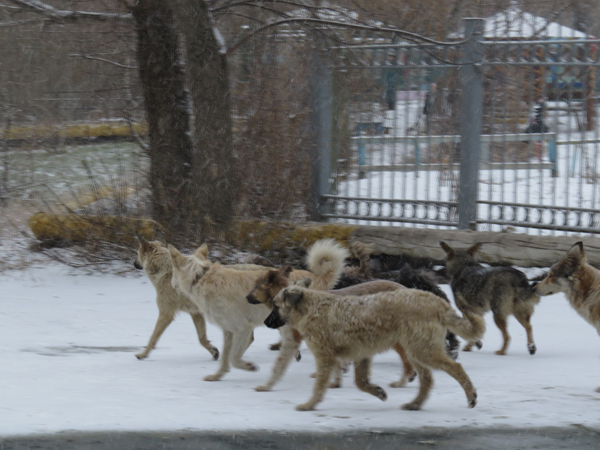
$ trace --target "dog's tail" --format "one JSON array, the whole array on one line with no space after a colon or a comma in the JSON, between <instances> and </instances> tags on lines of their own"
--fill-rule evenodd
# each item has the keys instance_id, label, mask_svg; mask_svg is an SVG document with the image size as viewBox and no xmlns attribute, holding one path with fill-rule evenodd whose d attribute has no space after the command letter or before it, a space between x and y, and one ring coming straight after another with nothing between
<instances>
[{"instance_id":1,"label":"dog's tail","mask_svg":"<svg viewBox=\"0 0 600 450\"><path fill-rule=\"evenodd\" d=\"M453 308L449 307L444 319L444 324L447 328L447 329L468 341L476 341L481 339L485 333L486 327L485 321L481 316L470 313L466 313L464 318L459 316Z\"/></svg>"},{"instance_id":2,"label":"dog's tail","mask_svg":"<svg viewBox=\"0 0 600 450\"><path fill-rule=\"evenodd\" d=\"M421 290L430 292L450 303L449 299L443 290L437 285L432 276L422 271L414 270L410 265L406 264L401 269L397 277L394 281L408 288Z\"/></svg>"},{"instance_id":3,"label":"dog's tail","mask_svg":"<svg viewBox=\"0 0 600 450\"><path fill-rule=\"evenodd\" d=\"M328 290L333 288L337 282L343 270L345 259L349 257L349 252L333 239L324 239L316 242L309 250L306 257L306 263L310 271L323 281L324 289Z\"/></svg>"}]
</instances>

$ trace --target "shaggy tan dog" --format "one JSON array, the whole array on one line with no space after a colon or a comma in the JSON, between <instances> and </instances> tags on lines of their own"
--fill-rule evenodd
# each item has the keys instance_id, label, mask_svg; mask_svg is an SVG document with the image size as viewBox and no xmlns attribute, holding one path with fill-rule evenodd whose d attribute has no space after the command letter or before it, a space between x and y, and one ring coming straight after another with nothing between
<instances>
[{"instance_id":1,"label":"shaggy tan dog","mask_svg":"<svg viewBox=\"0 0 600 450\"><path fill-rule=\"evenodd\" d=\"M254 288L246 298L252 304L259 304L266 305L272 310L274 297L284 288L292 285L288 274L293 270L288 266L283 266L276 270L271 270L264 276L258 279ZM283 339L283 345L273 368L271 376L267 383L256 388L257 391L270 391L281 378L285 372L293 356L298 350L303 339L301 333L287 325L280 329ZM376 280L341 289L326 291L335 295L364 295L406 288L400 284L385 280ZM391 387L402 387L416 376L414 369L400 345L397 349L402 360L404 370L401 380L391 383ZM341 387L342 381L342 368L346 362L340 361L333 374L334 380L329 387L334 388ZM296 282L308 288L311 280Z\"/></svg>"},{"instance_id":2,"label":"shaggy tan dog","mask_svg":"<svg viewBox=\"0 0 600 450\"><path fill-rule=\"evenodd\" d=\"M600 336L600 271L588 264L584 251L582 242L576 242L560 261L552 266L545 279L535 286L537 294L544 296L561 292L565 294L570 304L581 317L593 326ZM600 386L595 391L600 393Z\"/></svg>"},{"instance_id":3,"label":"shaggy tan dog","mask_svg":"<svg viewBox=\"0 0 600 450\"><path fill-rule=\"evenodd\" d=\"M254 363L242 360L243 355L253 339L253 328L262 325L269 312L269 308L250 305L245 298L260 277L265 275L267 271L255 270L239 270L228 268L218 263L213 264L196 256L185 256L172 246L168 245L173 265L172 283L174 288L185 295L196 304L207 319L221 328L224 334L223 353L219 370L213 375L205 377L205 381L216 381L221 379L225 373L229 371L230 364L239 369L253 371L258 369ZM331 286L335 284L343 266L348 251L332 240L326 240L315 243L308 253L309 268L315 272L293 271L290 276L300 278L311 277L317 286Z\"/></svg>"},{"instance_id":4,"label":"shaggy tan dog","mask_svg":"<svg viewBox=\"0 0 600 450\"><path fill-rule=\"evenodd\" d=\"M139 237L140 243L137 259L134 264L136 268L144 270L156 290L156 303L159 311L159 315L153 332L147 345L143 351L135 355L140 360L147 358L156 345L159 339L168 326L172 323L177 313L181 311L190 314L196 329L201 345L210 352L214 360L219 359L219 350L213 346L207 338L205 320L197 305L191 301L184 295L175 291L171 283L173 273L171 259L168 249L159 241L149 242ZM203 254L206 248L202 247L197 250L197 254Z\"/></svg>"},{"instance_id":5,"label":"shaggy tan dog","mask_svg":"<svg viewBox=\"0 0 600 450\"><path fill-rule=\"evenodd\" d=\"M297 410L303 411L312 410L323 399L331 373L339 359L352 360L355 368L355 381L358 388L383 400L387 400L387 394L382 388L370 383L370 368L373 355L401 345L419 374L420 388L417 397L411 402L403 405L403 409L418 410L426 399L432 386L431 368L445 371L459 382L466 394L469 407L474 407L476 403L476 390L460 363L453 361L445 352L444 342L447 328L467 340L478 340L485 331L485 322L481 317L469 314L467 319L460 317L448 303L431 293L412 289L403 289L364 296L349 296L343 297L298 286L291 286L279 292L274 300L274 309L265 322L268 327L277 328L288 322L291 326L301 332L315 357L317 366L317 374L312 397L305 403L297 406Z\"/></svg>"}]
</instances>

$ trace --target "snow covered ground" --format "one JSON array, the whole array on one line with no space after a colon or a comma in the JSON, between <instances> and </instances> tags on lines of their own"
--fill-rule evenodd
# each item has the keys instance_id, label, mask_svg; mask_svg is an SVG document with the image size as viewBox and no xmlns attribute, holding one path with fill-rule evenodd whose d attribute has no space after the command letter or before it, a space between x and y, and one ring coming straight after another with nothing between
<instances>
[{"instance_id":1,"label":"snow covered ground","mask_svg":"<svg viewBox=\"0 0 600 450\"><path fill-rule=\"evenodd\" d=\"M153 288L144 276L74 275L62 266L0 273L0 357L1 361L0 436L49 433L62 431L229 430L310 431L319 432L437 427L514 428L578 425L600 429L600 394L593 391L600 385L600 337L569 307L563 294L543 298L532 319L538 353L531 357L526 350L524 331L512 317L508 326L513 339L507 356L497 356L492 353L500 347L500 334L488 314L488 329L481 352L461 353L459 358L478 390L478 406L468 410L463 390L446 373L434 372L435 387L421 412L400 411L399 406L416 396L417 381L402 389L387 388L389 400L385 403L356 389L350 374L345 375L343 388L329 391L315 412L296 412L293 407L309 398L313 383L314 358L303 345L302 360L291 365L289 371L273 392L259 393L252 389L266 380L276 356L267 346L278 340L278 332L264 328L257 329L246 359L259 363L260 372L250 373L234 369L221 382L209 383L201 379L216 370L218 363L199 345L190 319L183 314L171 325L148 360L139 361L133 356L148 340L157 316ZM384 387L399 377L401 368L397 354L390 352L375 357L372 379ZM209 324L209 338L221 349L222 339L219 329Z\"/></svg>"}]
</instances>

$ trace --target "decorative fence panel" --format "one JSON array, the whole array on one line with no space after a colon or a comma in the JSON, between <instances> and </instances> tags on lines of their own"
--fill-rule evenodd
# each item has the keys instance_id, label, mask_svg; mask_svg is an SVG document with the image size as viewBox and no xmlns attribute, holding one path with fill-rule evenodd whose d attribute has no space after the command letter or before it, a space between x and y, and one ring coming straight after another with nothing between
<instances>
[{"instance_id":1,"label":"decorative fence panel","mask_svg":"<svg viewBox=\"0 0 600 450\"><path fill-rule=\"evenodd\" d=\"M320 157L332 163L328 187L319 191L321 218L354 223L489 230L498 231L512 226L518 231L537 233L600 233L599 134L596 73L600 40L589 39L519 40L484 39L481 19L467 19L465 39L457 43L413 44L343 47L336 49L336 63L330 72L331 100L328 114L332 117L330 144Z\"/></svg>"}]
</instances>

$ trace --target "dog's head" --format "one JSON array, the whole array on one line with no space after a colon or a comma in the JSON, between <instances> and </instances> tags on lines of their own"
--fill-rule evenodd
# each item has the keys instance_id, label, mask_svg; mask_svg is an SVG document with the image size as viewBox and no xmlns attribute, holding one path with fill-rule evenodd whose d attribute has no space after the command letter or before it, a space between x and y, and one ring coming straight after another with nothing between
<instances>
[{"instance_id":1,"label":"dog's head","mask_svg":"<svg viewBox=\"0 0 600 450\"><path fill-rule=\"evenodd\" d=\"M446 252L446 270L449 277L452 277L465 267L471 265L476 265L478 264L474 257L474 256L480 248L482 244L481 243L477 243L465 250L454 249L441 240L440 244L441 248Z\"/></svg>"},{"instance_id":2,"label":"dog's head","mask_svg":"<svg viewBox=\"0 0 600 450\"><path fill-rule=\"evenodd\" d=\"M293 285L281 290L275 297L273 301L274 306L271 313L264 322L267 327L272 328L278 328L286 324L289 319L291 312L299 309L304 300L305 288L297 285Z\"/></svg>"},{"instance_id":3,"label":"dog's head","mask_svg":"<svg viewBox=\"0 0 600 450\"><path fill-rule=\"evenodd\" d=\"M247 301L252 304L264 304L272 306L273 300L280 290L290 285L289 274L292 272L293 268L289 266L283 266L275 270L269 270L266 275L259 278L256 282L255 286L247 296Z\"/></svg>"},{"instance_id":4,"label":"dog's head","mask_svg":"<svg viewBox=\"0 0 600 450\"><path fill-rule=\"evenodd\" d=\"M205 274L211 267L211 263L194 256L187 256L182 254L173 246L170 243L167 248L171 258L173 269L172 279L171 283L174 289L187 295L191 295L193 289L200 281Z\"/></svg>"},{"instance_id":5,"label":"dog's head","mask_svg":"<svg viewBox=\"0 0 600 450\"><path fill-rule=\"evenodd\" d=\"M567 293L573 289L575 281L579 278L579 272L583 264L586 263L586 259L582 242L578 242L570 248L565 256L558 262L551 267L545 279L540 282L534 287L537 294L542 296L551 295L560 292Z\"/></svg>"},{"instance_id":6,"label":"dog's head","mask_svg":"<svg viewBox=\"0 0 600 450\"><path fill-rule=\"evenodd\" d=\"M137 237L140 243L137 258L134 262L134 267L140 270L144 270L151 279L168 272L171 270L171 263L168 251L162 242L158 241L147 241L141 237Z\"/></svg>"}]
</instances>

